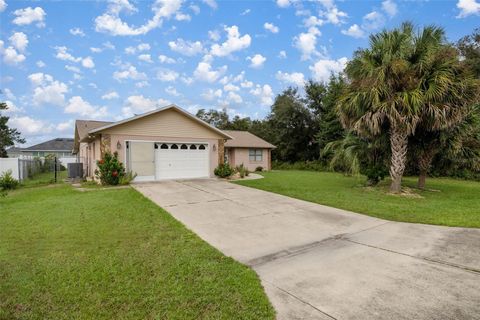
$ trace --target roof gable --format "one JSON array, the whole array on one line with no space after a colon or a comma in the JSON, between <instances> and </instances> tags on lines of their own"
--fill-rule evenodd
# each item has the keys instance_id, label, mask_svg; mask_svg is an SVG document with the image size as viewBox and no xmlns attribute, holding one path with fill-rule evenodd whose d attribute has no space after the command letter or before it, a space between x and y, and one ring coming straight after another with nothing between
<instances>
[{"instance_id":1,"label":"roof gable","mask_svg":"<svg viewBox=\"0 0 480 320\"><path fill-rule=\"evenodd\" d=\"M107 133L120 134L144 135L155 136L170 136L174 137L183 136L206 138L218 138L231 139L232 137L220 130L175 105L171 105L158 109L120 121L103 126L89 131L90 134L103 132ZM162 125L158 126L159 120Z\"/></svg>"},{"instance_id":2,"label":"roof gable","mask_svg":"<svg viewBox=\"0 0 480 320\"><path fill-rule=\"evenodd\" d=\"M225 143L225 147L253 148L266 148L273 149L277 147L264 140L258 137L247 131L225 130L223 131L228 134L234 138Z\"/></svg>"}]
</instances>

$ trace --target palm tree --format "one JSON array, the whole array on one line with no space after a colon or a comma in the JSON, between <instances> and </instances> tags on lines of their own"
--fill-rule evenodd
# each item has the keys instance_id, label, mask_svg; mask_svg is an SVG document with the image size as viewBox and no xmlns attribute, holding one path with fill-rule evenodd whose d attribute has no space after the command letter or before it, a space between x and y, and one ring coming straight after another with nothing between
<instances>
[{"instance_id":1,"label":"palm tree","mask_svg":"<svg viewBox=\"0 0 480 320\"><path fill-rule=\"evenodd\" d=\"M406 164L408 137L414 134L418 124L426 114L444 113L455 114L447 110L452 106L444 104L445 97L455 80L455 71L449 69L449 65L441 66L445 69L434 74L432 68L439 56L438 52L447 46L443 29L435 26L428 26L416 34L412 23L405 22L400 27L389 31L385 30L377 34L370 36L370 48L357 50L345 70L349 84L343 95L339 100L338 109L342 123L346 128L351 128L361 135L378 135L382 133L383 128L388 127L391 155L389 172L391 179L390 192L397 193L401 191L401 182Z\"/></svg>"}]
</instances>

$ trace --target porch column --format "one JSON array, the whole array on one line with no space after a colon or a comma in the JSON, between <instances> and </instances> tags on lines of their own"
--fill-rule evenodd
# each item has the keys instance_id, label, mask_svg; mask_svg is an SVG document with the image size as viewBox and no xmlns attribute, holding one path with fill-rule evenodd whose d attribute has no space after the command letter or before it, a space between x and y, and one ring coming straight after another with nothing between
<instances>
[{"instance_id":1,"label":"porch column","mask_svg":"<svg viewBox=\"0 0 480 320\"><path fill-rule=\"evenodd\" d=\"M224 143L224 139L219 139L218 142L218 164L224 164L224 156L225 152Z\"/></svg>"}]
</instances>

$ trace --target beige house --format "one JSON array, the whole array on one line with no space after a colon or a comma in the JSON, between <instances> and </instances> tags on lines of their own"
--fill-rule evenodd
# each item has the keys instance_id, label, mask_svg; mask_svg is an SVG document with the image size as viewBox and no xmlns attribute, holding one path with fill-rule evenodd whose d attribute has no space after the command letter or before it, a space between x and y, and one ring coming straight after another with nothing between
<instances>
[{"instance_id":1,"label":"beige house","mask_svg":"<svg viewBox=\"0 0 480 320\"><path fill-rule=\"evenodd\" d=\"M271 167L271 150L276 147L247 132L237 131L223 131L214 127L175 105L170 105L131 118L116 122L77 120L75 126L74 153L84 165L84 174L88 177L93 177L97 162L106 151L118 152L120 161L124 163L126 170L137 174L136 181L148 181L172 179L183 179L213 177L215 168L220 164L228 161L233 167L242 163L251 170L260 166L268 171Z\"/></svg>"}]
</instances>

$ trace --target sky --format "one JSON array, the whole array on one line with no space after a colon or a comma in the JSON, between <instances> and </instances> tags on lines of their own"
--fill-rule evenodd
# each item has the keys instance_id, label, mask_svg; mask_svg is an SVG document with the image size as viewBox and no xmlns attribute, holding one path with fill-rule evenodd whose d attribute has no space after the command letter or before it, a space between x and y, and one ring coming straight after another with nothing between
<instances>
[{"instance_id":1,"label":"sky","mask_svg":"<svg viewBox=\"0 0 480 320\"><path fill-rule=\"evenodd\" d=\"M73 137L75 119L119 120L173 103L192 113L200 109L226 109L231 116L236 115L262 118L268 113L276 95L289 86L301 86L307 80L326 81L332 73L340 72L356 50L368 46L368 36L385 28L393 28L407 19L419 27L435 24L445 28L448 40L454 42L480 26L480 0L433 0L337 1L333 0L295 1L290 0L236 1L205 0L201 1L166 0L146 1L122 0L100 1L27 1L0 0L0 99L9 105L10 125L19 129L27 141L26 146L57 137Z\"/></svg>"}]
</instances>

